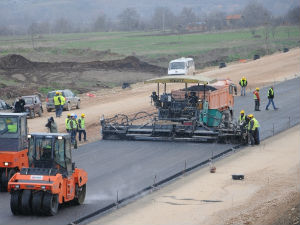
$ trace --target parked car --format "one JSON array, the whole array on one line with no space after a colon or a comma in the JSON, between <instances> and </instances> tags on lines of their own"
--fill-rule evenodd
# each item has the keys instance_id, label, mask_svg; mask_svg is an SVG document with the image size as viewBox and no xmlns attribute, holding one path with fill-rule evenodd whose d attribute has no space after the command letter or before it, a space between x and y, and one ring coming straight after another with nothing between
<instances>
[{"instance_id":1,"label":"parked car","mask_svg":"<svg viewBox=\"0 0 300 225\"><path fill-rule=\"evenodd\" d=\"M61 95L65 97L65 102L64 109L68 111L72 109L72 108L76 108L79 109L80 107L80 98L75 95L71 90L65 89L67 90L57 90L49 92L48 92L46 100L46 107L48 112L49 112L53 109L55 109L53 98L55 95L57 91L62 93L63 94Z\"/></svg>"},{"instance_id":2,"label":"parked car","mask_svg":"<svg viewBox=\"0 0 300 225\"><path fill-rule=\"evenodd\" d=\"M3 100L0 99L0 111L3 112L11 112L13 108L12 106L7 103Z\"/></svg>"},{"instance_id":3,"label":"parked car","mask_svg":"<svg viewBox=\"0 0 300 225\"><path fill-rule=\"evenodd\" d=\"M22 97L25 101L25 105L24 107L25 111L28 115L30 118L34 118L37 113L41 117L43 112L42 103L38 95L31 95L29 96L22 96Z\"/></svg>"}]
</instances>

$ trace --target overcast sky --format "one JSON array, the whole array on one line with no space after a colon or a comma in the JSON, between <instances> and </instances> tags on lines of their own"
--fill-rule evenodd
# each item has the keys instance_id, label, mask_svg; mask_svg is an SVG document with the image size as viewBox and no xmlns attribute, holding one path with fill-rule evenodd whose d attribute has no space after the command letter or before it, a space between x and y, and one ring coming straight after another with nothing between
<instances>
[{"instance_id":1,"label":"overcast sky","mask_svg":"<svg viewBox=\"0 0 300 225\"><path fill-rule=\"evenodd\" d=\"M82 24L88 24L93 22L99 14L104 13L112 20L116 20L121 11L128 7L135 8L140 14L143 19L151 18L153 11L157 7L167 7L172 10L173 13L179 13L183 7L188 7L193 8L194 12L199 16L214 11L223 11L229 14L237 12L250 2L249 0L0 0L0 25L7 25L11 26L18 25L27 25L33 22L42 22L47 21L52 22L57 19L63 17L75 23ZM262 4L275 15L282 15L288 10L299 4L299 0L255 0Z\"/></svg>"}]
</instances>

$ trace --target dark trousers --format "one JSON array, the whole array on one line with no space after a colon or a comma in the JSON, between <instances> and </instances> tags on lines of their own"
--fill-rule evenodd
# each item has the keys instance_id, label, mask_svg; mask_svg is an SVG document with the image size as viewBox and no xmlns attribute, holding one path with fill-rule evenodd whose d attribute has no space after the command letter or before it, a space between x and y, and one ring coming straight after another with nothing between
<instances>
[{"instance_id":1,"label":"dark trousers","mask_svg":"<svg viewBox=\"0 0 300 225\"><path fill-rule=\"evenodd\" d=\"M84 141L86 141L86 131L84 130L79 130L79 141L81 141L81 136L83 132L84 137Z\"/></svg>"},{"instance_id":2,"label":"dark trousers","mask_svg":"<svg viewBox=\"0 0 300 225\"><path fill-rule=\"evenodd\" d=\"M250 137L251 145L258 145L260 144L259 129L260 128L256 128L253 132L253 129L250 133Z\"/></svg>"},{"instance_id":3,"label":"dark trousers","mask_svg":"<svg viewBox=\"0 0 300 225\"><path fill-rule=\"evenodd\" d=\"M72 130L71 131L71 140L72 144L76 144L76 135L77 131L74 129Z\"/></svg>"},{"instance_id":4,"label":"dark trousers","mask_svg":"<svg viewBox=\"0 0 300 225\"><path fill-rule=\"evenodd\" d=\"M60 111L61 107L60 105L55 105L56 118L57 117L61 116L60 115Z\"/></svg>"},{"instance_id":5,"label":"dark trousers","mask_svg":"<svg viewBox=\"0 0 300 225\"><path fill-rule=\"evenodd\" d=\"M259 111L260 109L259 110L260 105L260 101L256 99L255 100L255 111Z\"/></svg>"}]
</instances>

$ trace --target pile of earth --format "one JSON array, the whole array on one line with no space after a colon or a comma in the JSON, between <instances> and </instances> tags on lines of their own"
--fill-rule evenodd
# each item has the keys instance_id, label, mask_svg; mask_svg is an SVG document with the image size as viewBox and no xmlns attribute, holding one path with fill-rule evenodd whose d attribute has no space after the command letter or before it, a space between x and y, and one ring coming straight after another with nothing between
<instances>
[{"instance_id":1,"label":"pile of earth","mask_svg":"<svg viewBox=\"0 0 300 225\"><path fill-rule=\"evenodd\" d=\"M0 98L8 99L12 99L19 96L22 96L36 94L40 96L42 96L41 94L37 92L36 88L30 87L19 87L17 88L12 86L8 86L1 84L0 85Z\"/></svg>"},{"instance_id":2,"label":"pile of earth","mask_svg":"<svg viewBox=\"0 0 300 225\"><path fill-rule=\"evenodd\" d=\"M33 64L31 61L20 55L17 55L13 54L11 55L7 55L3 57L0 58L0 69L6 70L15 69L22 69L20 68L27 69L31 69L33 68Z\"/></svg>"},{"instance_id":3,"label":"pile of earth","mask_svg":"<svg viewBox=\"0 0 300 225\"><path fill-rule=\"evenodd\" d=\"M54 63L46 62L35 62L31 61L20 55L11 54L0 58L0 69L14 73L17 72L21 73L33 71L65 72L78 71L85 71L94 69L99 70L106 70L129 71L153 73L158 75L166 73L166 69L158 66L152 65L148 63L141 61L137 58L133 56L129 56L123 59L117 60L104 61L82 62L52 62Z\"/></svg>"}]
</instances>

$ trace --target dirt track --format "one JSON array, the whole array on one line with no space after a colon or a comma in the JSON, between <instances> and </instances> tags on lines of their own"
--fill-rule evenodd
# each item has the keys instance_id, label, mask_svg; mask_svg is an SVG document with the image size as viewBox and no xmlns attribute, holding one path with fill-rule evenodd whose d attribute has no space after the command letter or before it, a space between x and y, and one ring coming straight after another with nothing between
<instances>
[{"instance_id":1,"label":"dirt track","mask_svg":"<svg viewBox=\"0 0 300 225\"><path fill-rule=\"evenodd\" d=\"M131 114L140 111L152 111L153 109L150 104L150 96L152 91L156 89L156 85L150 84L146 85L139 83L131 87L133 88L122 90L121 88L107 89L102 90L96 93L96 97L92 98L82 94L82 109L72 111L78 115L83 112L86 113L87 133L89 141L93 141L100 138L99 131L100 129L99 120L102 114L106 117L110 117L118 113ZM249 83L249 88L254 88L257 86L262 86L293 77L300 72L299 63L300 53L300 49L298 48L285 53L277 53L273 55L267 56L255 61L250 61L246 63L235 63L223 69L218 69L214 68L202 73L202 75L218 78L231 78L236 84L242 76L247 76ZM50 113L45 113L42 118L37 118L29 121L30 132L45 131L44 125L46 122L46 118L54 115L54 112ZM64 123L67 112L63 112L63 117L56 120L60 131L64 131ZM175 85L170 85L168 90L183 87L177 84Z\"/></svg>"}]
</instances>

